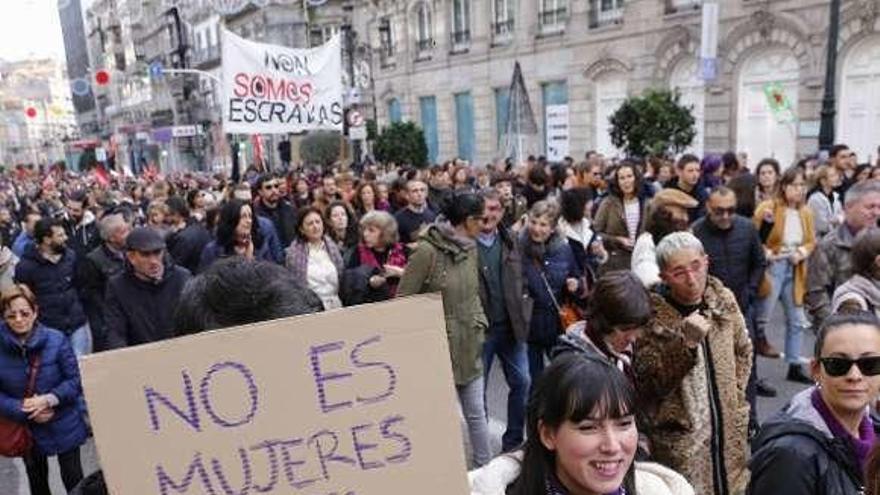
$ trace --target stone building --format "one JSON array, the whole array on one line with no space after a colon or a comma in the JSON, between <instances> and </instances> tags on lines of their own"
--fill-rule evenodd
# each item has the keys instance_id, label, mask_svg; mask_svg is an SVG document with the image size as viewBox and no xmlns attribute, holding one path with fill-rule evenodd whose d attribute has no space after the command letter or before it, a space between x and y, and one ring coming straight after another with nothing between
<instances>
[{"instance_id":1,"label":"stone building","mask_svg":"<svg viewBox=\"0 0 880 495\"><path fill-rule=\"evenodd\" d=\"M830 0L719 0L718 77L707 83L699 75L702 0L376 0L359 3L358 13L366 18L373 52L381 54L373 71L380 127L398 119L413 120L425 129L432 161L461 156L481 165L502 155L500 138L514 63L519 60L541 134L530 151L545 155L548 108L553 110L554 137L559 146L551 152L581 158L588 149L615 156L618 152L608 137L608 117L626 97L652 87L680 89L684 103L692 105L698 129L693 152L746 151L752 166L762 157L773 156L785 165L816 150L823 89ZM849 143L864 161L876 158L880 135L880 6L877 0L843 0L837 74L837 140ZM787 116L770 110L768 88L779 88L791 105Z\"/></svg>"}]
</instances>

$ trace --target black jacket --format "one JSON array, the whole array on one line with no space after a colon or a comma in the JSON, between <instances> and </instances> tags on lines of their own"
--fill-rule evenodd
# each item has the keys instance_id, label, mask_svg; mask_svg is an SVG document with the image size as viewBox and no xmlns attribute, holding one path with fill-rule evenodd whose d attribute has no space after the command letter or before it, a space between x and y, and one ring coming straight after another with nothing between
<instances>
[{"instance_id":1,"label":"black jacket","mask_svg":"<svg viewBox=\"0 0 880 495\"><path fill-rule=\"evenodd\" d=\"M718 228L705 217L697 221L692 228L693 234L702 242L710 263L709 273L719 279L734 293L741 311L745 314L751 300L756 294L765 269L766 262L763 248L757 232L751 221L735 215L731 229L725 231Z\"/></svg>"},{"instance_id":2,"label":"black jacket","mask_svg":"<svg viewBox=\"0 0 880 495\"><path fill-rule=\"evenodd\" d=\"M173 316L185 283L191 278L191 273L184 268L168 263L162 280L156 284L142 280L135 275L131 266L127 264L124 272L113 277L109 280L105 297L105 309L104 318L107 330L108 348L113 349L153 342L176 336L173 321Z\"/></svg>"},{"instance_id":3,"label":"black jacket","mask_svg":"<svg viewBox=\"0 0 880 495\"><path fill-rule=\"evenodd\" d=\"M68 246L73 249L79 259L83 259L87 254L96 248L101 244L101 240L97 224L94 220L88 221L84 225L79 225L70 220L65 223L65 231L69 238Z\"/></svg>"},{"instance_id":4,"label":"black jacket","mask_svg":"<svg viewBox=\"0 0 880 495\"><path fill-rule=\"evenodd\" d=\"M296 237L296 212L290 204L283 200L279 202L277 207L273 209L268 208L259 201L256 201L254 206L255 214L271 220L274 225L281 242L282 248L286 249Z\"/></svg>"},{"instance_id":5,"label":"black jacket","mask_svg":"<svg viewBox=\"0 0 880 495\"><path fill-rule=\"evenodd\" d=\"M27 248L15 271L15 280L28 286L35 294L40 312L39 320L48 327L57 329L69 335L85 324L87 320L76 284L76 256L73 250L67 248L58 264L45 259L39 252L35 245L31 244Z\"/></svg>"},{"instance_id":6,"label":"black jacket","mask_svg":"<svg viewBox=\"0 0 880 495\"><path fill-rule=\"evenodd\" d=\"M814 389L810 388L796 395L788 406L765 424L753 444L753 454L749 464L751 478L748 495L861 495L864 482L862 472L847 440L833 437L821 416L812 405L810 397Z\"/></svg>"},{"instance_id":7,"label":"black jacket","mask_svg":"<svg viewBox=\"0 0 880 495\"><path fill-rule=\"evenodd\" d=\"M708 198L708 192L702 184L702 182L698 183L690 192L686 191L680 187L678 178L676 177L669 181L666 187L677 189L691 196L698 202L698 206L688 210L689 220L692 223L706 215L706 202Z\"/></svg>"},{"instance_id":8,"label":"black jacket","mask_svg":"<svg viewBox=\"0 0 880 495\"><path fill-rule=\"evenodd\" d=\"M106 333L106 327L104 321L104 300L107 284L110 278L123 272L125 267L125 261L124 254L115 254L104 243L87 255L85 259L80 263L79 270L80 281L79 286L83 304L92 332L95 351L107 350Z\"/></svg>"},{"instance_id":9,"label":"black jacket","mask_svg":"<svg viewBox=\"0 0 880 495\"><path fill-rule=\"evenodd\" d=\"M205 227L200 223L193 220L189 220L184 228L177 232L170 234L166 240L168 252L177 264L187 269L192 273L195 273L199 267L202 252L207 244L212 240L211 235Z\"/></svg>"}]
</instances>

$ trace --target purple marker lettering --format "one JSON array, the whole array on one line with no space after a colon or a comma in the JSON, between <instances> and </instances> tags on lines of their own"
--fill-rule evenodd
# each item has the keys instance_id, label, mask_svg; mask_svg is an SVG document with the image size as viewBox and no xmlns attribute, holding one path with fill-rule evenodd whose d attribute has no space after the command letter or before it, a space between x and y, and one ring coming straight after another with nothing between
<instances>
[{"instance_id":1,"label":"purple marker lettering","mask_svg":"<svg viewBox=\"0 0 880 495\"><path fill-rule=\"evenodd\" d=\"M380 431L383 438L393 440L400 444L400 451L392 456L386 457L386 461L390 463L402 463L409 459L412 453L412 444L409 438L405 435L401 433L392 430L395 425L404 421L404 417L399 415L384 418L380 423Z\"/></svg>"},{"instance_id":2,"label":"purple marker lettering","mask_svg":"<svg viewBox=\"0 0 880 495\"><path fill-rule=\"evenodd\" d=\"M182 419L191 427L196 431L200 433L200 421L193 391L192 380L187 372L184 369L181 373L183 378L185 400L187 404L188 412L185 412L164 395L152 388L153 387L144 386L144 394L150 418L152 431L156 432L160 429L158 416L156 406L157 402L163 405Z\"/></svg>"},{"instance_id":3,"label":"purple marker lettering","mask_svg":"<svg viewBox=\"0 0 880 495\"><path fill-rule=\"evenodd\" d=\"M328 413L338 409L352 407L352 401L345 401L332 404L328 403L325 386L325 382L350 378L352 373L324 373L321 368L319 360L320 354L330 352L338 351L344 347L344 342L339 341L311 347L310 354L311 367L317 390L319 404L323 413Z\"/></svg>"},{"instance_id":4,"label":"purple marker lettering","mask_svg":"<svg viewBox=\"0 0 880 495\"><path fill-rule=\"evenodd\" d=\"M351 362L358 368L378 368L384 371L387 375L387 388L376 396L364 398L357 396L358 403L370 404L380 402L387 399L393 395L396 387L396 374L394 368L390 365L384 362L378 361L362 361L360 354L364 347L380 342L381 337L377 335L356 345L350 355Z\"/></svg>"},{"instance_id":5,"label":"purple marker lettering","mask_svg":"<svg viewBox=\"0 0 880 495\"><path fill-rule=\"evenodd\" d=\"M353 466L357 464L352 458L336 453L339 444L337 435L334 432L323 430L312 435L309 439L308 444L314 444L317 451L323 477L326 481L330 479L329 473L327 468L327 464L332 461L339 462ZM320 440L325 438L331 440L333 444L329 448Z\"/></svg>"},{"instance_id":6,"label":"purple marker lettering","mask_svg":"<svg viewBox=\"0 0 880 495\"><path fill-rule=\"evenodd\" d=\"M199 479L208 495L216 495L202 461L201 454L196 452L193 459L188 468L186 473L181 481L177 483L169 476L161 465L156 465L156 473L159 492L162 495L168 495L170 489L177 493L184 493L188 492L196 474L198 474Z\"/></svg>"},{"instance_id":7,"label":"purple marker lettering","mask_svg":"<svg viewBox=\"0 0 880 495\"><path fill-rule=\"evenodd\" d=\"M282 455L284 469L287 480L290 486L298 490L306 487L317 482L320 478L297 480L296 473L294 469L297 466L302 466L306 464L306 460L293 459L290 449L303 445L303 439L292 439L290 440L277 442L280 448Z\"/></svg>"},{"instance_id":8,"label":"purple marker lettering","mask_svg":"<svg viewBox=\"0 0 880 495\"><path fill-rule=\"evenodd\" d=\"M238 452L241 463L243 474L243 485L240 490L234 491L229 485L228 481L220 463L216 458L211 458L211 464L213 472L219 482L221 487L226 495L247 495L253 484L253 480L250 461L247 451L243 448L238 448Z\"/></svg>"},{"instance_id":9,"label":"purple marker lettering","mask_svg":"<svg viewBox=\"0 0 880 495\"><path fill-rule=\"evenodd\" d=\"M237 427L248 423L252 421L257 411L258 403L258 390L253 376L249 369L243 364L232 362L221 362L213 365L202 380L200 386L200 398L203 406L208 414L217 425L227 428ZM248 411L242 418L235 420L224 419L217 414L210 400L210 386L214 375L225 369L231 369L237 371L243 377L247 387L250 401L250 407Z\"/></svg>"},{"instance_id":10,"label":"purple marker lettering","mask_svg":"<svg viewBox=\"0 0 880 495\"><path fill-rule=\"evenodd\" d=\"M267 493L273 491L277 483L279 474L278 457L275 447L278 443L275 441L265 441L251 447L250 446L250 451L265 450L268 458L269 466L269 480L267 484L261 485L254 483L253 487L257 493Z\"/></svg>"},{"instance_id":11,"label":"purple marker lettering","mask_svg":"<svg viewBox=\"0 0 880 495\"><path fill-rule=\"evenodd\" d=\"M371 429L375 426L372 424L355 425L351 429L352 438L355 452L356 455L362 470L376 469L384 467L383 463L376 461L365 461L364 456L364 452L375 449L378 445L374 443L365 443L360 441L358 437L358 432Z\"/></svg>"}]
</instances>

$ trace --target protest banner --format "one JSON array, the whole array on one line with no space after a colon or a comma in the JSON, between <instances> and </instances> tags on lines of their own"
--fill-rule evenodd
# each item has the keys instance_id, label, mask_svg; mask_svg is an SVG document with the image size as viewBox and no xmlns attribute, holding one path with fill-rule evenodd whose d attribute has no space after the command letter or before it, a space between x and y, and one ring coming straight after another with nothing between
<instances>
[{"instance_id":1,"label":"protest banner","mask_svg":"<svg viewBox=\"0 0 880 495\"><path fill-rule=\"evenodd\" d=\"M223 130L227 133L295 133L311 130L343 130L343 92L340 36L336 35L322 46L309 49L296 49L246 40L227 30L222 31Z\"/></svg>"},{"instance_id":2,"label":"protest banner","mask_svg":"<svg viewBox=\"0 0 880 495\"><path fill-rule=\"evenodd\" d=\"M81 363L83 382L99 456L111 495L236 494L378 495L411 493L445 495L468 493L463 447L441 301L436 295L415 297L234 328L88 356Z\"/></svg>"}]
</instances>

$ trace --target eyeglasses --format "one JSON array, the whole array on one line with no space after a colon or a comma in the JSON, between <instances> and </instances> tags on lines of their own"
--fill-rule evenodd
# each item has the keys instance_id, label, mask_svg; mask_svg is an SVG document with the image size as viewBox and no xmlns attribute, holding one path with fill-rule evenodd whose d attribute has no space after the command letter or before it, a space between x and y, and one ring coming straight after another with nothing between
<instances>
[{"instance_id":1,"label":"eyeglasses","mask_svg":"<svg viewBox=\"0 0 880 495\"><path fill-rule=\"evenodd\" d=\"M863 357L855 360L847 358L835 357L827 357L819 359L828 375L832 377L840 377L848 374L854 363L857 367L863 376L873 376L880 375L880 356L872 356L870 357Z\"/></svg>"},{"instance_id":2,"label":"eyeglasses","mask_svg":"<svg viewBox=\"0 0 880 495\"><path fill-rule=\"evenodd\" d=\"M15 320L16 318L25 319L29 319L34 313L30 311L22 311L11 311L4 314L4 319L9 320Z\"/></svg>"},{"instance_id":3,"label":"eyeglasses","mask_svg":"<svg viewBox=\"0 0 880 495\"><path fill-rule=\"evenodd\" d=\"M279 188L279 184L275 183L265 183L267 184L263 184L262 189L267 190L273 189L277 189Z\"/></svg>"},{"instance_id":4,"label":"eyeglasses","mask_svg":"<svg viewBox=\"0 0 880 495\"><path fill-rule=\"evenodd\" d=\"M732 216L736 213L736 209L735 207L731 207L729 208L712 208L711 210L715 215L722 216Z\"/></svg>"},{"instance_id":5,"label":"eyeglasses","mask_svg":"<svg viewBox=\"0 0 880 495\"><path fill-rule=\"evenodd\" d=\"M698 274L702 272L706 265L706 260L701 258L690 263L690 265L686 267L681 267L669 272L669 276L678 280L682 280L686 278L689 274Z\"/></svg>"}]
</instances>

